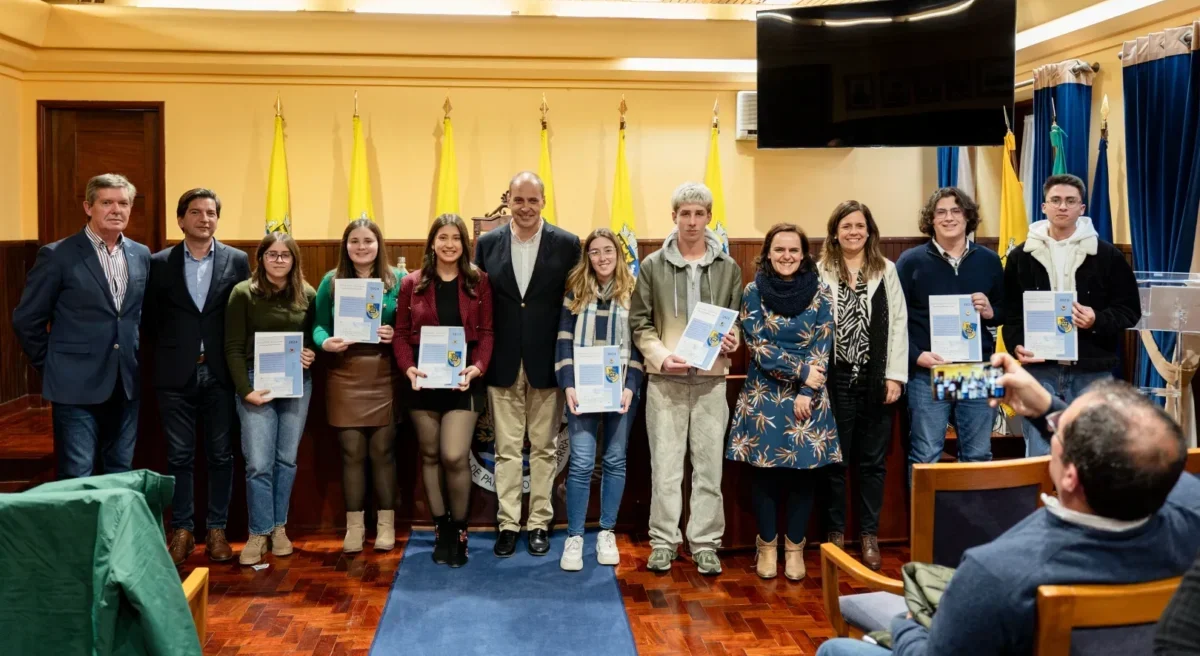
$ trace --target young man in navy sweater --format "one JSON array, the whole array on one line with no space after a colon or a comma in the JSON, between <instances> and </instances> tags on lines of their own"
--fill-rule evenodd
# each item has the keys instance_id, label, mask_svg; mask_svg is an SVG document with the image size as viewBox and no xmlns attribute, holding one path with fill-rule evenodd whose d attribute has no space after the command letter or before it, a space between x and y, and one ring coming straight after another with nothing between
<instances>
[{"instance_id":1,"label":"young man in navy sweater","mask_svg":"<svg viewBox=\"0 0 1200 656\"><path fill-rule=\"evenodd\" d=\"M908 404L911 422L910 475L912 463L933 463L939 460L943 450L947 424L953 411L958 442L959 462L987 461L991 459L991 435L995 413L986 400L935 400L931 389L930 368L945 361L938 354L931 352L929 297L935 295L970 295L981 320L982 358L987 359L994 350L994 339L987 328L1000 326L1004 323L1003 301L1003 269L997 253L968 240L967 235L975 231L980 221L977 204L959 188L947 187L934 192L920 213L919 230L932 238L929 242L903 252L896 266L908 308L909 361Z\"/></svg>"},{"instance_id":2,"label":"young man in navy sweater","mask_svg":"<svg viewBox=\"0 0 1200 656\"><path fill-rule=\"evenodd\" d=\"M1180 427L1155 403L1124 382L1099 382L1067 407L1007 354L996 354L991 361L1006 370L999 382L1006 389L1005 399L1020 415L1035 418L1040 429L1051 437L1050 473L1059 496L1042 495L1044 506L991 543L968 550L944 592L929 630L901 614L891 621L893 652L858 640L838 639L823 643L817 656L910 656L964 654L975 656L1033 654L1037 618L1036 595L1038 586L1065 584L1132 584L1181 576L1188 568L1200 547L1200 479L1184 472L1187 452ZM1134 653L1116 646L1114 653Z\"/></svg>"}]
</instances>

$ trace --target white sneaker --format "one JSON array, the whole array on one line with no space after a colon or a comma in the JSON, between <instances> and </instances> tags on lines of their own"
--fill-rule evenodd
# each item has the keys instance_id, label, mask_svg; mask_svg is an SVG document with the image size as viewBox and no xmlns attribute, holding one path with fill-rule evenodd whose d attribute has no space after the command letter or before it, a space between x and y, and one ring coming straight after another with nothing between
<instances>
[{"instance_id":1,"label":"white sneaker","mask_svg":"<svg viewBox=\"0 0 1200 656\"><path fill-rule=\"evenodd\" d=\"M560 568L565 571L580 571L583 566L583 561L582 556L584 545L584 540L582 536L573 536L567 538L562 555L560 559Z\"/></svg>"},{"instance_id":2,"label":"white sneaker","mask_svg":"<svg viewBox=\"0 0 1200 656\"><path fill-rule=\"evenodd\" d=\"M607 565L614 566L619 564L620 560L620 554L617 546L614 532L610 530L603 530L599 532L597 539L597 562L602 565Z\"/></svg>"}]
</instances>

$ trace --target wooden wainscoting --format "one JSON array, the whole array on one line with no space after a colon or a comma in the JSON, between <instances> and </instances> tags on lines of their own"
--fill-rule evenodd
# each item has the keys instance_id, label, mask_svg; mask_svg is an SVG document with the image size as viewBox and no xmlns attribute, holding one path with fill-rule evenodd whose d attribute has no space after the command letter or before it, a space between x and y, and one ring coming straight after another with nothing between
<instances>
[{"instance_id":1,"label":"wooden wainscoting","mask_svg":"<svg viewBox=\"0 0 1200 656\"><path fill-rule=\"evenodd\" d=\"M24 355L13 331L11 320L13 311L19 302L24 288L27 272L33 265L37 251L37 243L33 241L0 241L0 270L3 274L3 281L0 285L0 306L3 310L3 316L0 320L0 417L29 407L29 394L40 394L40 383Z\"/></svg>"}]
</instances>

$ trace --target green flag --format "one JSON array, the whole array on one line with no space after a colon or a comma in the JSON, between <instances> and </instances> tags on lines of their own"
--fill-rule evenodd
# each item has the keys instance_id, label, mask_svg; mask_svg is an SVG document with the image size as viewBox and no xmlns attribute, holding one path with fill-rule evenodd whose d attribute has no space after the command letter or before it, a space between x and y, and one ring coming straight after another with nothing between
<instances>
[{"instance_id":1,"label":"green flag","mask_svg":"<svg viewBox=\"0 0 1200 656\"><path fill-rule=\"evenodd\" d=\"M1050 132L1050 139L1054 154L1052 170L1052 175L1058 175L1067 173L1065 162L1065 156L1064 141L1067 135L1057 123L1053 123Z\"/></svg>"}]
</instances>

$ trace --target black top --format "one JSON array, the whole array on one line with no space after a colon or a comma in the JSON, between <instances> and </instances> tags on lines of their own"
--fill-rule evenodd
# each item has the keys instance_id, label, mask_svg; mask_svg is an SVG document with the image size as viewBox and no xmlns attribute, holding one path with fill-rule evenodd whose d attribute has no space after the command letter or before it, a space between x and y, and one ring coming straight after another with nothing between
<instances>
[{"instance_id":1,"label":"black top","mask_svg":"<svg viewBox=\"0 0 1200 656\"><path fill-rule=\"evenodd\" d=\"M435 280L435 298L439 324L443 326L463 326L459 305L458 286L458 280L456 276L453 280L445 281L439 278Z\"/></svg>"}]
</instances>

